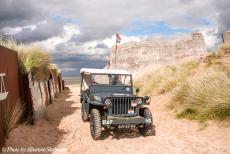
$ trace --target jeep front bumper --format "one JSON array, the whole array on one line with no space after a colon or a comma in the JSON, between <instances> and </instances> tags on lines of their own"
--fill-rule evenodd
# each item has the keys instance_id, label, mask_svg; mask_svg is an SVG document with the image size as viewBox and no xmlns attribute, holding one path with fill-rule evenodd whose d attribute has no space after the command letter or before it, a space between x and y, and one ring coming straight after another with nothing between
<instances>
[{"instance_id":1,"label":"jeep front bumper","mask_svg":"<svg viewBox=\"0 0 230 154\"><path fill-rule=\"evenodd\" d=\"M130 124L135 125L140 125L148 123L152 123L152 120L150 119L145 118L140 116L130 117L121 117L109 116L105 119L102 119L102 125L105 126L109 126L124 125Z\"/></svg>"}]
</instances>

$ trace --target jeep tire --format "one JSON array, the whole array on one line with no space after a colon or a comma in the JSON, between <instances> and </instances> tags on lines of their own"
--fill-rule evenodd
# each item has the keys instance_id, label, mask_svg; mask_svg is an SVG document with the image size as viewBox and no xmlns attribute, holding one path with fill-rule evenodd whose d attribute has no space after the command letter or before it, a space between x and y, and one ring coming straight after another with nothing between
<instances>
[{"instance_id":1,"label":"jeep tire","mask_svg":"<svg viewBox=\"0 0 230 154\"><path fill-rule=\"evenodd\" d=\"M97 140L101 138L101 131L102 133L101 124L101 118L100 113L98 109L93 109L91 110L90 123L90 127L91 135L94 140Z\"/></svg>"},{"instance_id":2,"label":"jeep tire","mask_svg":"<svg viewBox=\"0 0 230 154\"><path fill-rule=\"evenodd\" d=\"M89 119L88 115L85 111L84 106L84 101L82 101L81 106L81 113L82 121L86 122L90 120Z\"/></svg>"},{"instance_id":3,"label":"jeep tire","mask_svg":"<svg viewBox=\"0 0 230 154\"><path fill-rule=\"evenodd\" d=\"M139 131L141 135L142 134L144 136L148 136L153 135L154 131L153 128L153 124L151 111L147 108L144 108L140 110L140 116L141 116L147 119L151 119L151 123L147 123L142 126L144 127L139 127Z\"/></svg>"}]
</instances>

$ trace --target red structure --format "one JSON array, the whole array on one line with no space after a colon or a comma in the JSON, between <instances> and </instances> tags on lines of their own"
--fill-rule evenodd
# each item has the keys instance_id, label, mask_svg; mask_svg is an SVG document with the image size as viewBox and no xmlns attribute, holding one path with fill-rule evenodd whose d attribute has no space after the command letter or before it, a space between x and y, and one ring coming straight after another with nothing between
<instances>
[{"instance_id":1,"label":"red structure","mask_svg":"<svg viewBox=\"0 0 230 154\"><path fill-rule=\"evenodd\" d=\"M4 82L5 88L8 93L7 99L0 101L0 150L1 152L1 147L5 145L5 137L3 127L3 113L6 113L5 106L9 106L9 110L8 108L7 111L13 109L17 103L22 104L23 102L23 115L20 121L25 121L29 124L34 124L34 120L35 121L43 116L44 116L45 110L48 105L53 102L55 97L59 93L63 91L64 87L62 78L61 73L57 74L50 72L50 79L42 81L34 81L31 73L27 74L20 74L19 67L18 53L10 49L0 46L0 73L4 73Z\"/></svg>"},{"instance_id":2,"label":"red structure","mask_svg":"<svg viewBox=\"0 0 230 154\"><path fill-rule=\"evenodd\" d=\"M21 103L20 90L19 70L18 57L18 56L17 52L14 51L4 47L0 46L0 73L4 73L7 75L4 77L4 81L6 89L6 90L8 93L7 99L3 101L0 101L0 147L2 147L4 145L5 141L3 130L2 118L4 108L3 107L4 103L10 104L10 106L14 106L17 103Z\"/></svg>"}]
</instances>

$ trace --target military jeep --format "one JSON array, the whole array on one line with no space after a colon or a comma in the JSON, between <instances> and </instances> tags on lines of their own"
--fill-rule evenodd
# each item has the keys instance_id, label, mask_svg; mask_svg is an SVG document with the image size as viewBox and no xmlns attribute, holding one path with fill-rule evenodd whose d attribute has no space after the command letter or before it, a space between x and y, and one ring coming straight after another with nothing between
<instances>
[{"instance_id":1,"label":"military jeep","mask_svg":"<svg viewBox=\"0 0 230 154\"><path fill-rule=\"evenodd\" d=\"M83 122L90 121L90 129L92 138L96 140L100 139L102 135L102 129L106 129L109 128L113 129L120 128L130 128L137 127L142 135L146 136L151 135L154 131L151 111L145 106L150 104L151 99L149 96L141 97L137 96L139 91L138 87L134 92L132 81L132 74L124 70L116 70L98 69L94 69L82 68L80 72L81 74L81 85L80 90L81 114Z\"/></svg>"}]
</instances>

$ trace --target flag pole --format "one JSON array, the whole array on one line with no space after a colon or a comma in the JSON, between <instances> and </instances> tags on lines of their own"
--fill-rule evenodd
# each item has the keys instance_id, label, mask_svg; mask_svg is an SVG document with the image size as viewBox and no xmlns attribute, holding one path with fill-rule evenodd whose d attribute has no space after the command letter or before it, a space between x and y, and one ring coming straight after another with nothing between
<instances>
[{"instance_id":1,"label":"flag pole","mask_svg":"<svg viewBox=\"0 0 230 154\"><path fill-rule=\"evenodd\" d=\"M223 43L225 43L223 34L221 32L221 36Z\"/></svg>"},{"instance_id":2,"label":"flag pole","mask_svg":"<svg viewBox=\"0 0 230 154\"><path fill-rule=\"evenodd\" d=\"M116 43L115 56L115 70L116 68L116 58L117 46L117 41L116 39Z\"/></svg>"}]
</instances>

